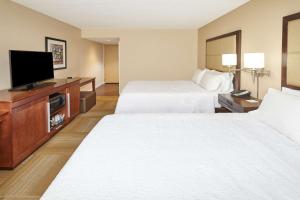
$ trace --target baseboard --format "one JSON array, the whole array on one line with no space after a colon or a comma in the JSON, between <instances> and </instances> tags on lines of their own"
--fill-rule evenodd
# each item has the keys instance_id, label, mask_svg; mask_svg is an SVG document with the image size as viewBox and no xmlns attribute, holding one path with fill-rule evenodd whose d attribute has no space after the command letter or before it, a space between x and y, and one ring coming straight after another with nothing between
<instances>
[{"instance_id":1,"label":"baseboard","mask_svg":"<svg viewBox=\"0 0 300 200\"><path fill-rule=\"evenodd\" d=\"M95 86L97 88L106 83L103 82L98 84Z\"/></svg>"}]
</instances>

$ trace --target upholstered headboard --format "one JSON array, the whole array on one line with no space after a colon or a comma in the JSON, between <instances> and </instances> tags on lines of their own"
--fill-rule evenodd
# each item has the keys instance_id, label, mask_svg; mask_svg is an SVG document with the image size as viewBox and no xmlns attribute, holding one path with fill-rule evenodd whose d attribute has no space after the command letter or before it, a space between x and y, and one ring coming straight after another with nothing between
<instances>
[{"instance_id":1,"label":"upholstered headboard","mask_svg":"<svg viewBox=\"0 0 300 200\"><path fill-rule=\"evenodd\" d=\"M283 18L283 28L282 51L282 87L286 87L294 89L299 89L300 91L300 35L300 13L295 13L297 14L290 15Z\"/></svg>"},{"instance_id":2,"label":"upholstered headboard","mask_svg":"<svg viewBox=\"0 0 300 200\"><path fill-rule=\"evenodd\" d=\"M206 68L218 71L224 72L228 72L230 70L226 67L222 66L222 54L237 54L237 64L236 69L240 69L241 67L241 30L239 30L212 38L206 40ZM236 71L234 79L234 86L236 90L240 90L240 71Z\"/></svg>"}]
</instances>

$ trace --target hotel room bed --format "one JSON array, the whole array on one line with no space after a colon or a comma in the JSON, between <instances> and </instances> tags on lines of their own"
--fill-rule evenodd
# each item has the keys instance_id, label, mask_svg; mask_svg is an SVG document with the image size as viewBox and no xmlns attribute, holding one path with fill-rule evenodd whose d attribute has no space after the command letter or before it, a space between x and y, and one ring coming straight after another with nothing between
<instances>
[{"instance_id":1,"label":"hotel room bed","mask_svg":"<svg viewBox=\"0 0 300 200\"><path fill-rule=\"evenodd\" d=\"M300 128L299 124L300 102L300 91L288 89L300 89L299 84L290 84L299 81L298 76L287 76L287 65L283 64L282 83L282 92L270 89L264 98L258 110L250 113L226 114L117 114L103 118L87 136L41 198L45 200L92 199L127 200L151 200L155 199L168 200L193 200L197 199L210 200L300 200Z\"/></svg>"},{"instance_id":2,"label":"hotel room bed","mask_svg":"<svg viewBox=\"0 0 300 200\"><path fill-rule=\"evenodd\" d=\"M220 107L218 100L218 92L210 92L201 87L197 84L192 81L131 81L126 85L121 94L118 101L115 113L212 113L215 111L215 107Z\"/></svg>"},{"instance_id":3,"label":"hotel room bed","mask_svg":"<svg viewBox=\"0 0 300 200\"><path fill-rule=\"evenodd\" d=\"M250 199L269 200L300 199L300 144L289 138L298 137L299 143L299 128L293 126L297 124L297 119L293 119L296 113L300 112L299 107L288 106L292 103L299 104L300 98L288 97L288 102L280 93L267 97L259 111L247 114L119 114L108 116L101 120L81 144L42 197L43 200L108 199L112 200L155 199L169 200L180 199L192 200L196 199L215 200ZM284 120L287 112L292 119ZM291 122L292 130L288 131L291 126L287 126Z\"/></svg>"},{"instance_id":4,"label":"hotel room bed","mask_svg":"<svg viewBox=\"0 0 300 200\"><path fill-rule=\"evenodd\" d=\"M115 113L214 113L216 108L220 107L218 100L218 93L229 93L235 89L238 90L240 86L240 72L238 70L233 74L227 72L230 70L222 65L222 55L230 53L236 54L237 60L235 68L240 69L241 47L240 43L241 39L241 30L219 36L207 40L206 51L206 70L202 72L197 72L194 74L193 81L132 81L127 84L123 90L119 98Z\"/></svg>"}]
</instances>

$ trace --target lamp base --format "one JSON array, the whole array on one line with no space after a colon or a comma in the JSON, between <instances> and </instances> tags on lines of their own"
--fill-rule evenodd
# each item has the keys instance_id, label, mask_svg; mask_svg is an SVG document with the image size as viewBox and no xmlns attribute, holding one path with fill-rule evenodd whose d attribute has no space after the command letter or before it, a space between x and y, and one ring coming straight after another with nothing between
<instances>
[{"instance_id":1,"label":"lamp base","mask_svg":"<svg viewBox=\"0 0 300 200\"><path fill-rule=\"evenodd\" d=\"M270 76L270 71L266 70L262 69L264 68L258 69L252 68L254 69L248 68L244 68L243 71L251 73L252 77L252 80L254 84L255 82L255 77L256 79L257 86L256 91L257 94L256 95L257 99L259 99L259 77L268 76Z\"/></svg>"}]
</instances>

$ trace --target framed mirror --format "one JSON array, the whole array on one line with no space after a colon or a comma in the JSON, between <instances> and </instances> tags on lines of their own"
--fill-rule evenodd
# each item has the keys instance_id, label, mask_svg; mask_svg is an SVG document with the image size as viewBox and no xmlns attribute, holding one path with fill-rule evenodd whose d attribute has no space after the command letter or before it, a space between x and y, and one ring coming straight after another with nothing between
<instances>
[{"instance_id":1,"label":"framed mirror","mask_svg":"<svg viewBox=\"0 0 300 200\"><path fill-rule=\"evenodd\" d=\"M206 68L213 70L224 72L228 72L230 68L222 66L222 55L225 54L236 54L237 56L237 64L236 69L239 69L235 72L234 77L234 86L235 90L239 90L240 88L240 77L241 59L241 30L236 31L232 32L212 38L206 40Z\"/></svg>"},{"instance_id":2,"label":"framed mirror","mask_svg":"<svg viewBox=\"0 0 300 200\"><path fill-rule=\"evenodd\" d=\"M283 18L283 28L282 49L282 87L286 87L294 89L300 89L300 13L295 13L297 14L290 15Z\"/></svg>"}]
</instances>

